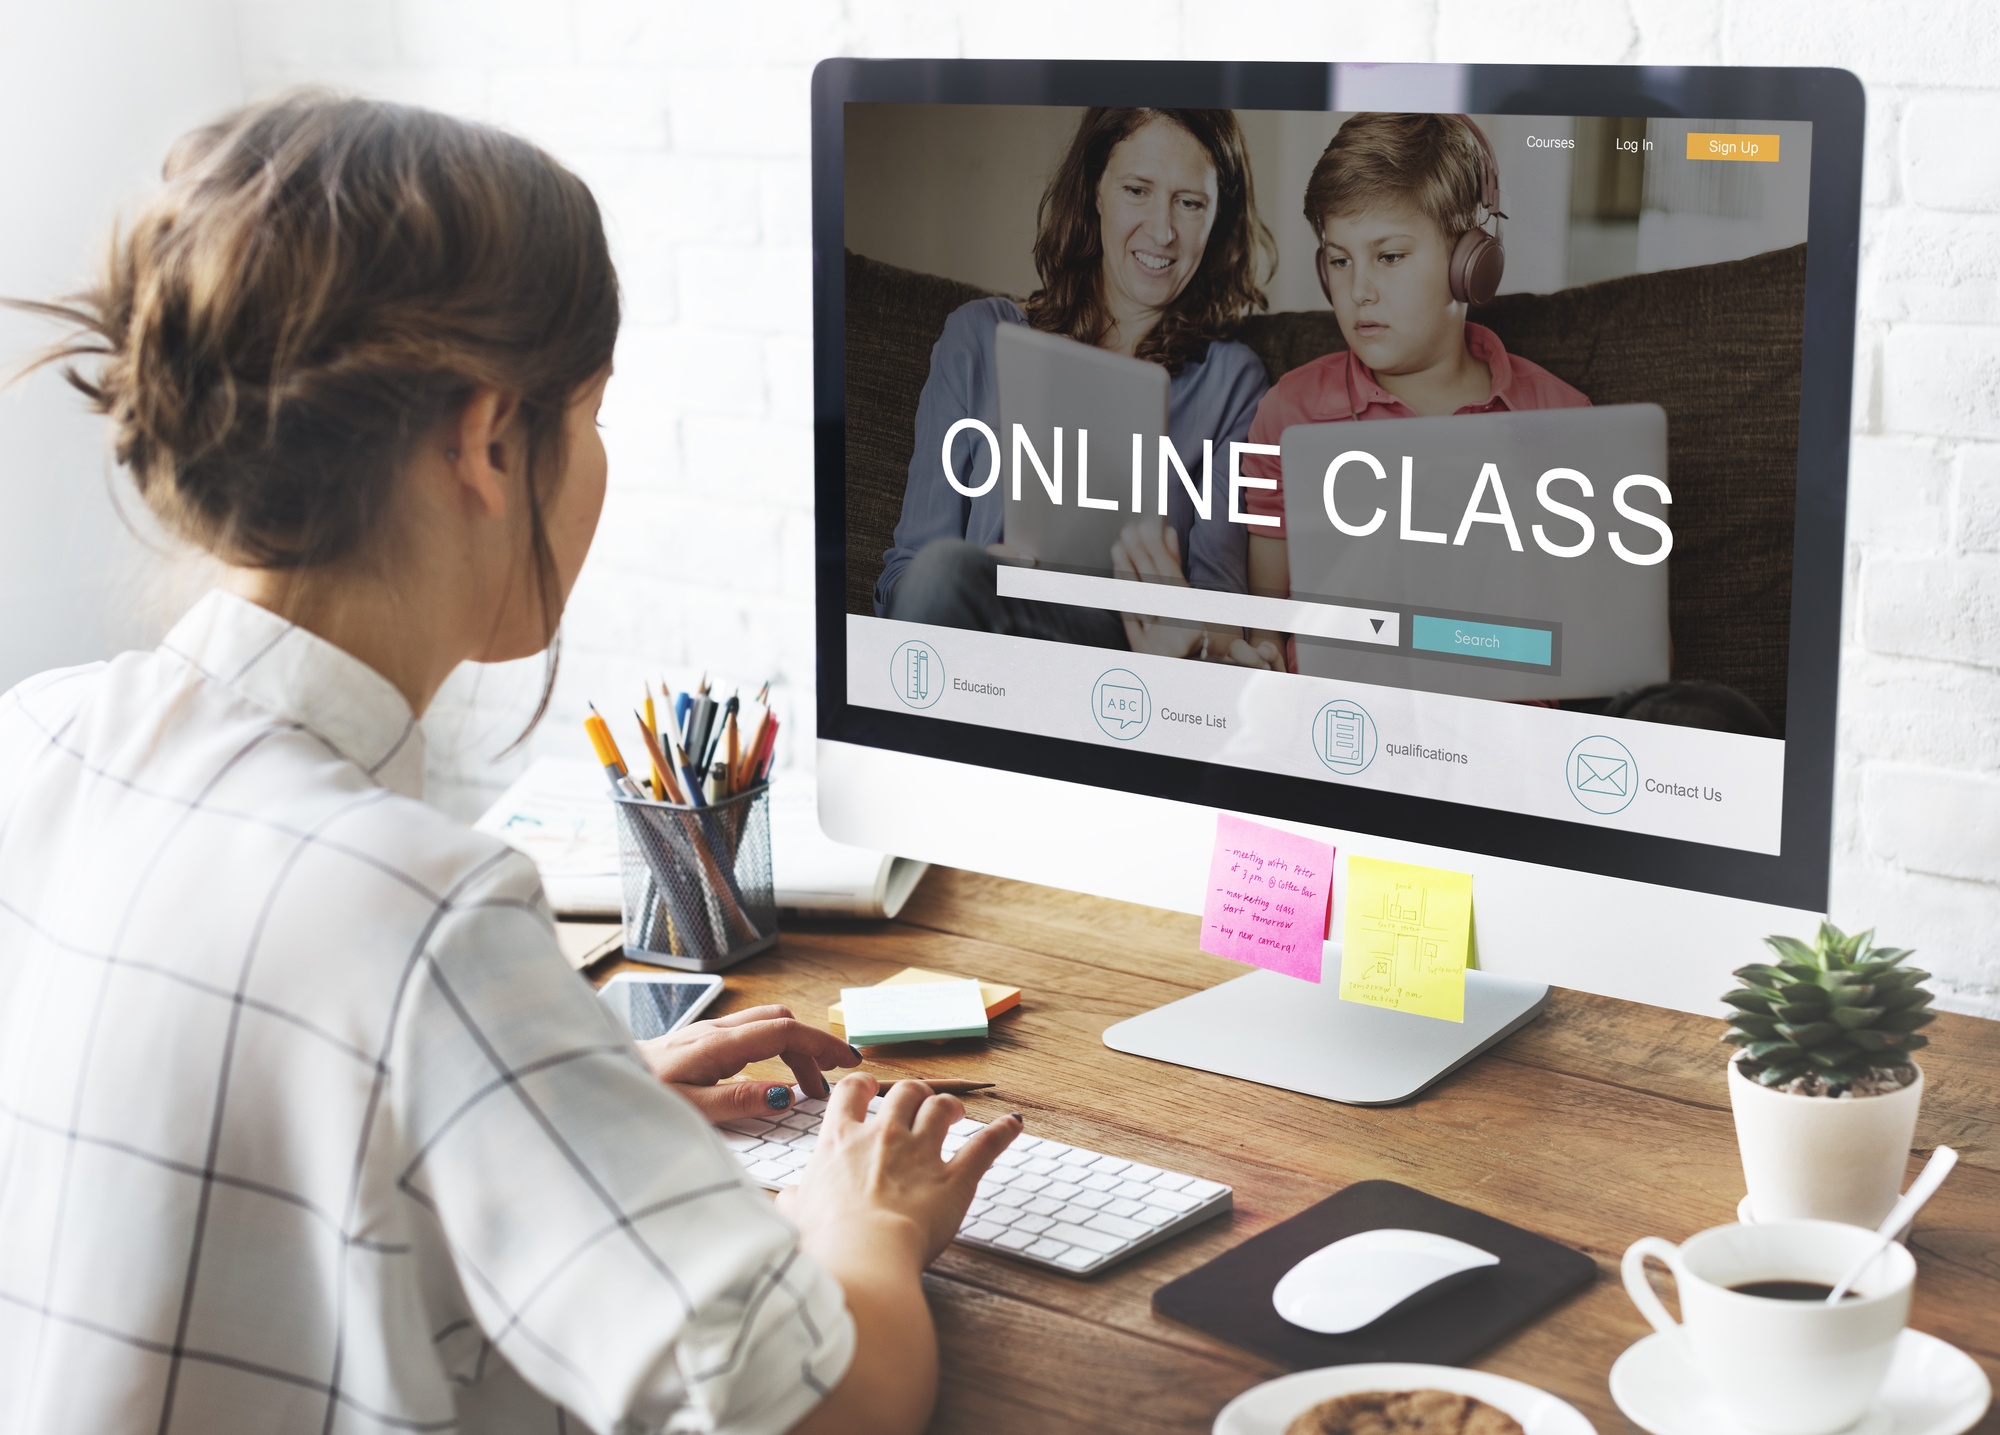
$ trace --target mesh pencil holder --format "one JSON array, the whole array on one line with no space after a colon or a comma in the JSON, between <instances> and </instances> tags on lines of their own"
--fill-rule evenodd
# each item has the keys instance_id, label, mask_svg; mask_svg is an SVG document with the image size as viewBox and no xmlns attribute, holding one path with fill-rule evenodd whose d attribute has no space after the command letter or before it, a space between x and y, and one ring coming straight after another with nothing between
<instances>
[{"instance_id":1,"label":"mesh pencil holder","mask_svg":"<svg viewBox=\"0 0 2000 1435\"><path fill-rule=\"evenodd\" d=\"M621 796L613 799L618 811L625 951L630 960L702 973L722 970L771 947L777 939L768 782L700 808Z\"/></svg>"}]
</instances>

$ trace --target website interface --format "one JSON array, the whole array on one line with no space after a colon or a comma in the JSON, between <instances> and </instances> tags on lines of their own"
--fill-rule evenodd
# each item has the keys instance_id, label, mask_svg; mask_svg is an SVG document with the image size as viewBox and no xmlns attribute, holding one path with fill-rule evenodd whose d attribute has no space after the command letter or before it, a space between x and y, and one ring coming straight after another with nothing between
<instances>
[{"instance_id":1,"label":"website interface","mask_svg":"<svg viewBox=\"0 0 2000 1435\"><path fill-rule=\"evenodd\" d=\"M1781 832L1810 124L1732 120L849 104L845 119L848 700L851 704L1773 854Z\"/></svg>"}]
</instances>

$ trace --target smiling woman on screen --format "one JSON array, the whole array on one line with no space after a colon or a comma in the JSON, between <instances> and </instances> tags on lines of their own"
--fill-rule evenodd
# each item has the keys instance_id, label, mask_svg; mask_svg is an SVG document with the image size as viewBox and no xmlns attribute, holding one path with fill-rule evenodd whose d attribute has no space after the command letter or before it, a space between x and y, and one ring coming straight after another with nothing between
<instances>
[{"instance_id":1,"label":"smiling woman on screen","mask_svg":"<svg viewBox=\"0 0 2000 1435\"><path fill-rule=\"evenodd\" d=\"M919 1274L959 1226L979 1178L1020 1124L995 1121L945 1163L940 1147L961 1103L902 1082L871 1117L872 1077L840 1082L804 1178L772 1206L707 1124L789 1105L789 1086L730 1080L749 1061L781 1056L815 1097L852 1049L775 1008L752 1009L637 1047L559 954L550 912L529 861L423 805L421 715L454 667L548 650L599 518L608 464L595 422L619 324L618 290L595 200L577 177L520 139L418 109L300 95L249 109L187 137L90 293L37 309L74 327L56 355L111 427L117 459L166 528L219 559L227 576L154 650L31 679L0 698L0 1429L25 1435L74 1431L595 1430L915 1432L928 1419L937 1353Z\"/></svg>"},{"instance_id":2,"label":"smiling woman on screen","mask_svg":"<svg viewBox=\"0 0 2000 1435\"><path fill-rule=\"evenodd\" d=\"M968 500L949 485L938 459L952 425L970 417L1000 432L993 334L1002 323L1022 324L1166 367L1171 375L1168 428L1178 452L1199 454L1207 440L1226 456L1228 443L1243 441L1268 381L1254 352L1226 336L1265 301L1259 282L1272 266L1272 240L1257 215L1250 167L1241 130L1228 110L1094 108L1086 111L1040 202L1034 258L1041 287L1022 304L998 296L965 304L951 315L934 347L918 409L915 440L901 516L874 595L878 615L900 620L1275 667L1277 652L1253 653L1237 628L1203 628L995 595L997 562L1018 557L1003 545L1003 486ZM1220 512L1201 520L1186 492L1174 488L1167 517L1134 519L1111 554L1116 575L1240 592L1247 586L1245 530ZM953 472L971 472L984 438L963 431L952 445Z\"/></svg>"}]
</instances>

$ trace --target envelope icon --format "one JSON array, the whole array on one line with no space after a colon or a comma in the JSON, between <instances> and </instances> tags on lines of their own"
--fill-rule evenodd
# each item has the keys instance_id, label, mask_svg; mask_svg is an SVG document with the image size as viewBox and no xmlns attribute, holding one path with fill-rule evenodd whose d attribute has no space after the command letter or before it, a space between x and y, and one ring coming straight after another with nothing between
<instances>
[{"instance_id":1,"label":"envelope icon","mask_svg":"<svg viewBox=\"0 0 2000 1435\"><path fill-rule=\"evenodd\" d=\"M1628 794L1630 764L1624 758L1583 753L1578 755L1578 770L1577 791L1624 797Z\"/></svg>"}]
</instances>

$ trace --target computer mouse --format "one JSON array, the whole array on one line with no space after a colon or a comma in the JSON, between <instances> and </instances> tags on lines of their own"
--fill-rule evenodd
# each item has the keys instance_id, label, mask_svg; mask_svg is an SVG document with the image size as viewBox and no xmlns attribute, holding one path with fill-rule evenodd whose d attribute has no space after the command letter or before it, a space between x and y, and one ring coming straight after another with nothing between
<instances>
[{"instance_id":1,"label":"computer mouse","mask_svg":"<svg viewBox=\"0 0 2000 1435\"><path fill-rule=\"evenodd\" d=\"M1390 1228L1361 1232L1322 1247L1291 1268L1278 1282L1271 1297L1276 1310L1286 1321L1321 1334L1345 1334L1362 1328L1390 1313L1422 1303L1466 1283L1500 1261L1490 1252L1446 1236L1410 1230Z\"/></svg>"}]
</instances>

